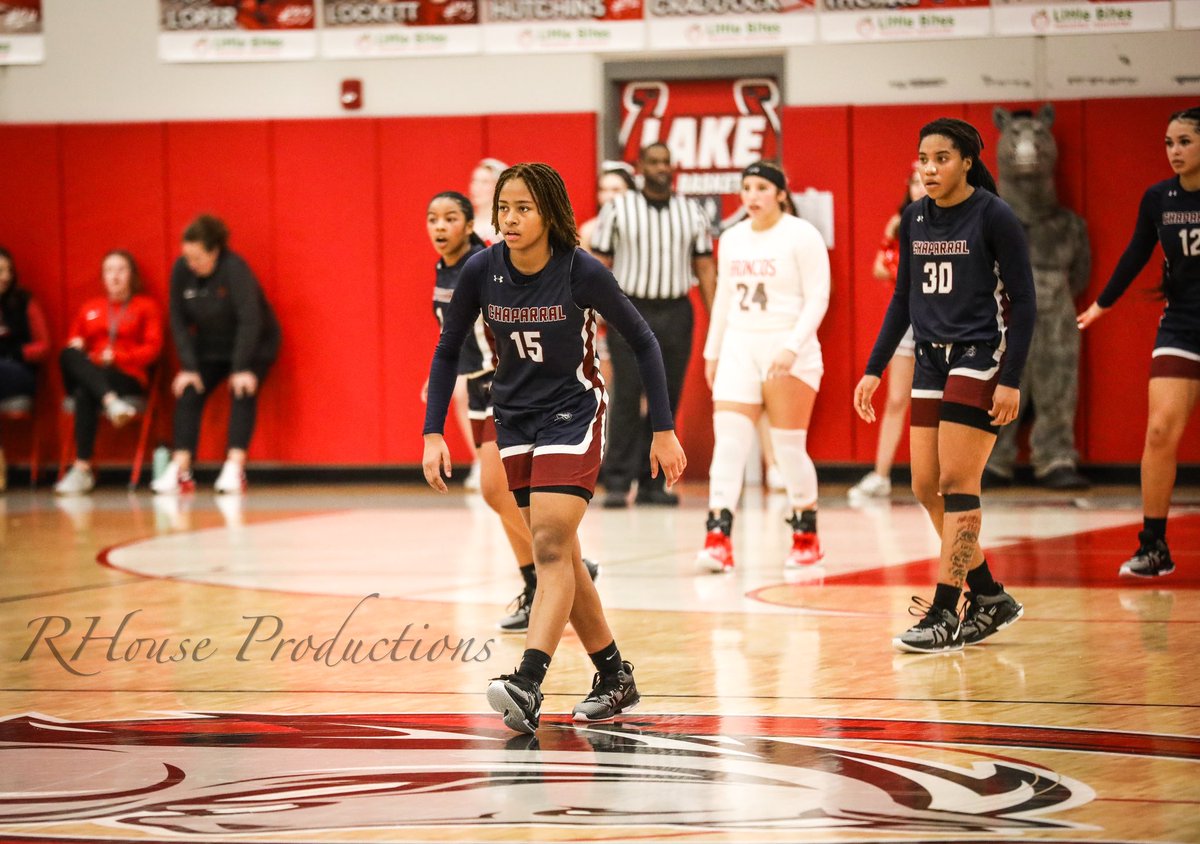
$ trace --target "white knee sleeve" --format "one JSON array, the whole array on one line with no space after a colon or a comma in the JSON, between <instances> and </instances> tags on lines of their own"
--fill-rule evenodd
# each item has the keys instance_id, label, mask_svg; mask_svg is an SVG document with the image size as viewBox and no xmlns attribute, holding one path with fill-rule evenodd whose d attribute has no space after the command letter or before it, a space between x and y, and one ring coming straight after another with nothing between
<instances>
[{"instance_id":1,"label":"white knee sleeve","mask_svg":"<svg viewBox=\"0 0 1200 844\"><path fill-rule=\"evenodd\" d=\"M807 430L788 430L771 428L770 433L774 447L778 467L784 478L791 506L797 510L813 507L818 495L818 482L815 466L806 450Z\"/></svg>"},{"instance_id":2,"label":"white knee sleeve","mask_svg":"<svg viewBox=\"0 0 1200 844\"><path fill-rule=\"evenodd\" d=\"M756 435L755 425L746 415L732 411L717 411L713 415L714 445L710 470L710 490L709 509L718 512L722 509L736 510L744 479L746 461Z\"/></svg>"}]
</instances>

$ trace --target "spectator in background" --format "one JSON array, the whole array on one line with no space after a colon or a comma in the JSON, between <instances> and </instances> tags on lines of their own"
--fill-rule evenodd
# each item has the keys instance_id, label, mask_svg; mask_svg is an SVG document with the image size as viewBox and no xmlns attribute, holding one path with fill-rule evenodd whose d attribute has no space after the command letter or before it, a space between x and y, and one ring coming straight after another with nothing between
<instances>
[{"instance_id":1,"label":"spectator in background","mask_svg":"<svg viewBox=\"0 0 1200 844\"><path fill-rule=\"evenodd\" d=\"M480 160L472 171L468 191L468 195L474 210L474 232L487 246L497 241L497 233L492 224L493 216L492 207L495 188L499 175L508 167L505 163L495 158L488 157Z\"/></svg>"},{"instance_id":2,"label":"spectator in background","mask_svg":"<svg viewBox=\"0 0 1200 844\"><path fill-rule=\"evenodd\" d=\"M636 188L633 168L624 161L609 160L602 162L596 188L597 212L616 197ZM607 385L612 383L612 368L607 339L607 327L601 318L597 326L598 333L596 346L601 374ZM586 221L579 226L580 245L591 254L590 244L593 233L599 220L599 215ZM603 471L600 480L604 482Z\"/></svg>"},{"instance_id":3,"label":"spectator in background","mask_svg":"<svg viewBox=\"0 0 1200 844\"><path fill-rule=\"evenodd\" d=\"M706 308L711 305L716 285L710 220L696 200L672 193L673 169L669 148L663 143L653 143L641 149L638 165L644 180L642 189L620 195L602 209L591 243L591 251L612 270L622 289L657 337L665 364L671 411L677 410L691 349L694 316L688 293L698 280ZM663 475L651 478L648 457L652 435L650 420L640 412L643 391L633 350L623 337L613 336L608 343L613 369L610 429L613 433L603 465L607 491L603 506L609 508L626 507L633 482L638 481L637 504L676 506L679 497L665 489Z\"/></svg>"},{"instance_id":4,"label":"spectator in background","mask_svg":"<svg viewBox=\"0 0 1200 844\"><path fill-rule=\"evenodd\" d=\"M37 366L50 352L49 335L42 310L29 292L20 285L11 253L5 247L0 247L0 401L25 396L33 396L36 390ZM0 491L5 490L7 469L2 448L0 448Z\"/></svg>"},{"instance_id":5,"label":"spectator in background","mask_svg":"<svg viewBox=\"0 0 1200 844\"><path fill-rule=\"evenodd\" d=\"M174 416L174 452L167 470L151 484L156 493L169 494L194 491L192 468L204 405L210 392L227 379L232 396L226 460L214 487L218 493L241 494L245 488L244 462L255 425L259 389L278 353L281 330L255 276L243 258L228 248L229 231L223 221L211 215L200 215L183 232L180 257L172 269L169 298L171 333L182 368L171 384L177 403Z\"/></svg>"},{"instance_id":6,"label":"spectator in background","mask_svg":"<svg viewBox=\"0 0 1200 844\"><path fill-rule=\"evenodd\" d=\"M847 492L850 502L856 504L872 499L885 499L890 497L892 488L890 476L894 458L901 438L910 403L914 363L915 344L911 324L888 365L889 375L887 393L883 416L880 424L874 468ZM885 227L883 238L873 264L873 274L876 279L895 284L900 259L898 233L902 213L907 206L925 195L925 190L918 165L915 161L909 175L905 196L897 212L890 217Z\"/></svg>"},{"instance_id":7,"label":"spectator in background","mask_svg":"<svg viewBox=\"0 0 1200 844\"><path fill-rule=\"evenodd\" d=\"M137 409L123 397L146 394L149 384L149 369L160 357L163 339L161 311L156 303L142 292L141 277L132 255L122 249L106 253L101 265L101 278L105 294L85 301L73 322L60 361L65 391L74 402L74 429L76 460L54 489L59 495L78 495L90 492L96 484L91 464L100 412L104 413L116 427L121 427L136 415Z\"/></svg>"},{"instance_id":8,"label":"spectator in background","mask_svg":"<svg viewBox=\"0 0 1200 844\"><path fill-rule=\"evenodd\" d=\"M592 255L591 241L599 220L599 211L612 200L628 191L637 189L633 168L624 161L607 160L602 163L597 181L596 192L597 215L579 225L580 245Z\"/></svg>"}]
</instances>

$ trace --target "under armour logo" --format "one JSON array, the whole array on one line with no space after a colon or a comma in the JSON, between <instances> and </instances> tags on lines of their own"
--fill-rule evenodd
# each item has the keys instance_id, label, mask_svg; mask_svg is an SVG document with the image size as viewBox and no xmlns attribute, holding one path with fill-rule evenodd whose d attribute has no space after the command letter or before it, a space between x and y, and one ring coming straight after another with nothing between
<instances>
[{"instance_id":1,"label":"under armour logo","mask_svg":"<svg viewBox=\"0 0 1200 844\"><path fill-rule=\"evenodd\" d=\"M1171 190L1167 193L1169 197L1173 197L1177 196L1177 191L1175 190Z\"/></svg>"},{"instance_id":2,"label":"under armour logo","mask_svg":"<svg viewBox=\"0 0 1200 844\"><path fill-rule=\"evenodd\" d=\"M916 221L919 222L923 222L923 215L917 215L916 217Z\"/></svg>"},{"instance_id":3,"label":"under armour logo","mask_svg":"<svg viewBox=\"0 0 1200 844\"><path fill-rule=\"evenodd\" d=\"M503 275L493 275L493 281L496 283L503 283L504 279Z\"/></svg>"}]
</instances>

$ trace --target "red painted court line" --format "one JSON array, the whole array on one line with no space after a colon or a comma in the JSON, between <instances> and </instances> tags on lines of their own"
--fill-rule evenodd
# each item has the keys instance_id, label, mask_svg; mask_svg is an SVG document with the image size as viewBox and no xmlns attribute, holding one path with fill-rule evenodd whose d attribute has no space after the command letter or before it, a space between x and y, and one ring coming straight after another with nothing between
<instances>
[{"instance_id":1,"label":"red painted court line","mask_svg":"<svg viewBox=\"0 0 1200 844\"><path fill-rule=\"evenodd\" d=\"M1170 518L1168 537L1177 570L1165 578L1122 578L1117 575L1120 565L1134 550L1137 543L1135 525L1107 528L1047 539L1029 539L985 549L990 567L1002 583L1015 586L1107 587L1173 589L1200 589L1200 513ZM936 580L937 558L927 558L896 566L882 567L824 578L824 584L851 585L927 586Z\"/></svg>"}]
</instances>

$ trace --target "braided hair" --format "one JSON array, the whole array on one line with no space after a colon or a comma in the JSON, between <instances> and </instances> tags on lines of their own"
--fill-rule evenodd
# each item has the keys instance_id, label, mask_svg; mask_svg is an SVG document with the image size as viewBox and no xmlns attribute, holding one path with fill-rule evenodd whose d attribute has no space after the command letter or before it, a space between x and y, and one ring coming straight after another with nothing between
<instances>
[{"instance_id":1,"label":"braided hair","mask_svg":"<svg viewBox=\"0 0 1200 844\"><path fill-rule=\"evenodd\" d=\"M498 179L493 198L492 224L495 229L500 230L498 210L501 190L506 183L514 179L521 179L527 186L547 227L550 245L555 249L572 250L578 246L578 235L574 214L565 185L559 173L549 165L537 162L516 164L503 171Z\"/></svg>"},{"instance_id":2,"label":"braided hair","mask_svg":"<svg viewBox=\"0 0 1200 844\"><path fill-rule=\"evenodd\" d=\"M973 187L981 187L994 194L998 193L995 180L981 159L981 153L985 145L978 131L974 126L963 120L951 118L940 118L922 127L919 134L919 141L930 135L940 135L950 140L953 147L959 151L964 159L972 159L972 166L967 170L966 177L967 183Z\"/></svg>"}]
</instances>

